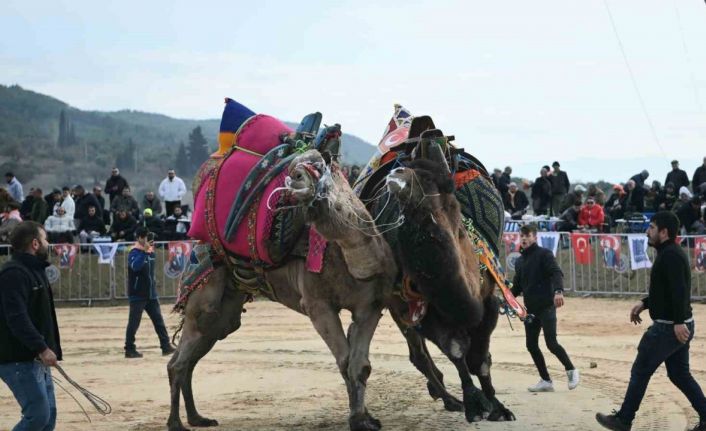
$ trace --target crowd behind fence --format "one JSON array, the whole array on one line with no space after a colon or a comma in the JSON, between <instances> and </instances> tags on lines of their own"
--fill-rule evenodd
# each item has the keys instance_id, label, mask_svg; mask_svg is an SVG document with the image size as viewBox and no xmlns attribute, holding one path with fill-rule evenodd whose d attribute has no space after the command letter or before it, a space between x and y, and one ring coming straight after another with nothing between
<instances>
[{"instance_id":1,"label":"crowd behind fence","mask_svg":"<svg viewBox=\"0 0 706 431\"><path fill-rule=\"evenodd\" d=\"M589 241L591 258L589 264L578 264L571 242L571 234L562 232L559 236L556 258L564 274L565 289L580 294L597 294L611 296L644 295L648 290L650 269L631 269L627 234L589 234ZM55 301L92 303L90 302L126 299L127 272L127 256L132 243L120 243L110 264L99 263L99 255L91 244L77 244L75 257L70 265L60 264L61 257L56 251L60 244L50 245L50 264L48 274L53 287ZM166 299L176 299L180 276L167 268L170 264L169 242L156 242L155 246L156 262L155 275L159 297ZM705 237L683 236L681 242L690 262L692 286L692 298L696 300L706 300L706 271L696 269L694 244L697 238ZM620 250L610 264L605 261L605 249L601 246L601 239L608 236L620 237ZM512 252L509 257L504 243L500 251L501 260L505 266L507 277L512 280L514 266L512 260L518 255ZM10 257L10 247L3 244L0 248L0 265ZM655 255L654 249L650 248L647 253L653 263ZM191 245L196 241L183 241Z\"/></svg>"}]
</instances>

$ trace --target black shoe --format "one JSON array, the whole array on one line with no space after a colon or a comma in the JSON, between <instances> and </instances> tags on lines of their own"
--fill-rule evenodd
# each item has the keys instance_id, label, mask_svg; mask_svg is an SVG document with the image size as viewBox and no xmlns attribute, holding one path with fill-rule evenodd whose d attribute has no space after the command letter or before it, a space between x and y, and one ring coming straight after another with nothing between
<instances>
[{"instance_id":1,"label":"black shoe","mask_svg":"<svg viewBox=\"0 0 706 431\"><path fill-rule=\"evenodd\" d=\"M135 350L128 350L126 351L125 352L125 358L142 358L143 356L144 355Z\"/></svg>"},{"instance_id":2,"label":"black shoe","mask_svg":"<svg viewBox=\"0 0 706 431\"><path fill-rule=\"evenodd\" d=\"M694 427L691 431L706 431L706 420L702 421L700 421L700 423Z\"/></svg>"},{"instance_id":3,"label":"black shoe","mask_svg":"<svg viewBox=\"0 0 706 431\"><path fill-rule=\"evenodd\" d=\"M176 347L172 344L171 344L167 347L162 349L162 356L167 356L175 352L176 351Z\"/></svg>"},{"instance_id":4,"label":"black shoe","mask_svg":"<svg viewBox=\"0 0 706 431\"><path fill-rule=\"evenodd\" d=\"M623 420L618 417L617 412L613 411L611 415L605 415L601 413L596 413L596 418L597 422L605 428L615 431L631 431L631 424L626 424Z\"/></svg>"}]
</instances>

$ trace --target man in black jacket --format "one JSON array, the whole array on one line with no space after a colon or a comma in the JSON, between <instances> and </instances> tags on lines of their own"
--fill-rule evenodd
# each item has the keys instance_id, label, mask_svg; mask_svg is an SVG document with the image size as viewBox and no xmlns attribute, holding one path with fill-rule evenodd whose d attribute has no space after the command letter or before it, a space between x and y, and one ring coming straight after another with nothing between
<instances>
[{"instance_id":1,"label":"man in black jacket","mask_svg":"<svg viewBox=\"0 0 706 431\"><path fill-rule=\"evenodd\" d=\"M658 252L650 274L649 295L633 307L630 313L630 321L635 324L642 323L640 313L647 309L653 322L641 339L638 348L638 353L633 365L626 395L620 410L609 415L597 413L596 420L607 429L622 431L629 431L647 388L650 378L661 364L665 363L669 378L685 395L700 417L700 423L692 431L706 431L706 399L700 387L691 374L689 368L689 345L694 335L694 322L690 305L691 295L691 273L688 259L684 251L675 241L679 226L678 218L672 212L660 211L653 216L647 231L648 241Z\"/></svg>"},{"instance_id":2,"label":"man in black jacket","mask_svg":"<svg viewBox=\"0 0 706 431\"><path fill-rule=\"evenodd\" d=\"M561 170L560 165L558 161L554 161L552 165L553 171L550 177L552 188L551 213L553 216L557 217L562 214L564 210L562 207L564 198L568 193L570 189L570 184L567 173Z\"/></svg>"},{"instance_id":3,"label":"man in black jacket","mask_svg":"<svg viewBox=\"0 0 706 431\"><path fill-rule=\"evenodd\" d=\"M111 177L108 178L105 185L105 192L109 193L109 198L111 205L115 198L122 195L122 190L126 187L128 187L128 183L125 178L121 176L117 167L114 167L112 170Z\"/></svg>"},{"instance_id":4,"label":"man in black jacket","mask_svg":"<svg viewBox=\"0 0 706 431\"><path fill-rule=\"evenodd\" d=\"M699 189L702 184L706 184L706 157L704 157L702 165L697 168L694 172L692 179L692 190L697 194Z\"/></svg>"},{"instance_id":5,"label":"man in black jacket","mask_svg":"<svg viewBox=\"0 0 706 431\"><path fill-rule=\"evenodd\" d=\"M103 218L102 211L99 201L93 193L87 193L82 185L77 185L73 188L75 204L75 209L74 218L81 220L88 216L88 208L91 206L95 207L98 217Z\"/></svg>"},{"instance_id":6,"label":"man in black jacket","mask_svg":"<svg viewBox=\"0 0 706 431\"><path fill-rule=\"evenodd\" d=\"M56 422L56 405L50 367L55 366L62 357L59 334L51 289L45 273L48 262L48 244L43 226L31 221L26 221L19 224L13 231L11 238L13 258L0 269L0 377L9 387L22 409L22 417L15 430L53 430Z\"/></svg>"},{"instance_id":7,"label":"man in black jacket","mask_svg":"<svg viewBox=\"0 0 706 431\"><path fill-rule=\"evenodd\" d=\"M546 364L538 343L540 331L544 330L544 336L547 347L560 361L565 368L568 378L568 387L571 391L578 386L580 377L563 347L557 341L557 326L556 309L564 305L563 289L563 274L550 250L542 248L537 245L536 227L532 225L523 225L520 231L521 257L516 261L512 292L516 296L523 295L525 307L533 317L525 320L526 340L526 346L531 355L540 375L541 380L535 385L528 388L529 392L550 392L554 391L553 383L547 369Z\"/></svg>"},{"instance_id":8,"label":"man in black jacket","mask_svg":"<svg viewBox=\"0 0 706 431\"><path fill-rule=\"evenodd\" d=\"M666 176L665 184L670 182L674 184L676 190L679 190L682 186L687 187L691 184L688 178L687 173L679 168L679 163L676 159L671 162L672 170Z\"/></svg>"}]
</instances>

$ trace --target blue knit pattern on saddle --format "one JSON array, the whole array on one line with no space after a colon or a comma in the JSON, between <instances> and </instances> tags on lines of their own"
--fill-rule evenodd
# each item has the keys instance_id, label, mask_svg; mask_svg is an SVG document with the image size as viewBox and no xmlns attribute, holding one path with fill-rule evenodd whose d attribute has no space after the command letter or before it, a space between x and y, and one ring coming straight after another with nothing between
<instances>
[{"instance_id":1,"label":"blue knit pattern on saddle","mask_svg":"<svg viewBox=\"0 0 706 431\"><path fill-rule=\"evenodd\" d=\"M477 231L486 241L496 255L499 253L500 239L503 231L504 215L504 207L499 193L491 181L481 175L466 184L456 191L456 197L460 204L461 210L463 216L472 220Z\"/></svg>"}]
</instances>

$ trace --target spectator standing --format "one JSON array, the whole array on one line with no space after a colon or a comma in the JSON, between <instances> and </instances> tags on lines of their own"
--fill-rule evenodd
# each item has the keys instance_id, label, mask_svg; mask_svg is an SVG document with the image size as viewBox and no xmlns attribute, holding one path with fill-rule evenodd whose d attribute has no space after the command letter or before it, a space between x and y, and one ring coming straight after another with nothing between
<instances>
[{"instance_id":1,"label":"spectator standing","mask_svg":"<svg viewBox=\"0 0 706 431\"><path fill-rule=\"evenodd\" d=\"M500 192L500 179L502 175L502 171L498 168L494 168L493 173L491 176L494 185L499 192ZM503 195L501 191L501 196L505 195L504 194Z\"/></svg>"},{"instance_id":2,"label":"spectator standing","mask_svg":"<svg viewBox=\"0 0 706 431\"><path fill-rule=\"evenodd\" d=\"M684 186L687 187L691 184L688 178L687 173L679 168L679 163L677 160L673 160L671 163L672 170L666 175L665 183L672 182L677 190Z\"/></svg>"},{"instance_id":3,"label":"spectator standing","mask_svg":"<svg viewBox=\"0 0 706 431\"><path fill-rule=\"evenodd\" d=\"M593 197L587 197L586 202L581 208L580 210L578 222L579 227L585 227L591 229L596 229L599 231L603 231L603 225L605 218L603 207L597 205Z\"/></svg>"},{"instance_id":4,"label":"spectator standing","mask_svg":"<svg viewBox=\"0 0 706 431\"><path fill-rule=\"evenodd\" d=\"M12 172L7 172L5 175L6 182L8 185L8 191L10 195L16 202L20 203L23 201L24 197L22 185Z\"/></svg>"},{"instance_id":5,"label":"spectator standing","mask_svg":"<svg viewBox=\"0 0 706 431\"><path fill-rule=\"evenodd\" d=\"M644 199L648 189L645 185L645 181L649 177L649 173L646 169L640 173L635 175L628 181L627 186L628 198L626 212L644 212Z\"/></svg>"},{"instance_id":6,"label":"spectator standing","mask_svg":"<svg viewBox=\"0 0 706 431\"><path fill-rule=\"evenodd\" d=\"M71 195L71 191L69 187L66 186L62 188L62 199L58 206L62 207L64 209L66 216L72 219L75 217L75 211L76 209L75 202ZM57 208L55 205L55 210Z\"/></svg>"},{"instance_id":7,"label":"spectator standing","mask_svg":"<svg viewBox=\"0 0 706 431\"><path fill-rule=\"evenodd\" d=\"M694 190L695 194L705 182L706 184L706 157L704 157L702 165L697 168L694 173L692 179L692 189Z\"/></svg>"},{"instance_id":8,"label":"spectator standing","mask_svg":"<svg viewBox=\"0 0 706 431\"><path fill-rule=\"evenodd\" d=\"M544 166L540 171L540 176L537 178L532 186L532 190L531 194L533 210L535 215L544 215L548 213L551 204L552 190L552 186L548 176L548 167Z\"/></svg>"},{"instance_id":9,"label":"spectator standing","mask_svg":"<svg viewBox=\"0 0 706 431\"><path fill-rule=\"evenodd\" d=\"M139 207L137 202L131 194L131 189L128 187L124 187L122 191L121 195L112 200L111 206L111 210L114 215L121 210L126 210L134 219L138 219L140 215Z\"/></svg>"},{"instance_id":10,"label":"spectator standing","mask_svg":"<svg viewBox=\"0 0 706 431\"><path fill-rule=\"evenodd\" d=\"M105 186L105 190L109 195L110 204L112 205L113 201L116 197L121 196L122 192L124 188L128 187L128 182L121 176L117 167L114 167L112 170L111 175L106 182Z\"/></svg>"},{"instance_id":11,"label":"spectator standing","mask_svg":"<svg viewBox=\"0 0 706 431\"><path fill-rule=\"evenodd\" d=\"M46 220L44 226L44 230L46 230L50 243L74 243L73 233L76 229L74 223L74 219L67 216L64 207L59 206L56 210L56 214L49 216Z\"/></svg>"},{"instance_id":12,"label":"spectator standing","mask_svg":"<svg viewBox=\"0 0 706 431\"><path fill-rule=\"evenodd\" d=\"M657 180L653 181L651 186L645 197L645 209L648 211L652 211L657 212L662 191L661 184Z\"/></svg>"},{"instance_id":13,"label":"spectator standing","mask_svg":"<svg viewBox=\"0 0 706 431\"><path fill-rule=\"evenodd\" d=\"M513 181L511 180L512 168L509 166L505 166L504 170L499 179L498 185L502 197L509 189L509 184Z\"/></svg>"},{"instance_id":14,"label":"spectator standing","mask_svg":"<svg viewBox=\"0 0 706 431\"><path fill-rule=\"evenodd\" d=\"M150 238L148 230L142 226L136 230L137 242L128 255L128 293L130 308L125 343L125 358L141 358L143 355L137 351L135 343L135 336L140 324L143 311L146 311L152 322L159 339L163 357L172 353L176 350L170 342L166 327L161 312L156 286L154 271L157 264L154 251L154 240Z\"/></svg>"},{"instance_id":15,"label":"spectator standing","mask_svg":"<svg viewBox=\"0 0 706 431\"><path fill-rule=\"evenodd\" d=\"M556 309L564 306L563 287L563 274L550 250L538 246L536 242L536 227L532 225L523 225L520 232L521 255L515 265L516 270L513 282L512 293L518 297L522 293L527 311L533 314L534 318L525 320L526 346L531 355L540 376L540 381L535 385L528 388L529 392L554 392L554 386L538 343L540 331L544 331L544 336L547 347L559 359L566 371L568 378L568 387L571 391L578 386L580 377L564 348L557 341L557 324Z\"/></svg>"},{"instance_id":16,"label":"spectator standing","mask_svg":"<svg viewBox=\"0 0 706 431\"><path fill-rule=\"evenodd\" d=\"M505 194L503 202L506 210L510 213L512 218L518 220L526 213L529 202L524 192L518 190L517 183L511 182L508 188L508 192Z\"/></svg>"},{"instance_id":17,"label":"spectator standing","mask_svg":"<svg viewBox=\"0 0 706 431\"><path fill-rule=\"evenodd\" d=\"M145 195L142 202L142 210L151 209L153 215L159 217L162 213L162 205L160 199L156 197L154 191L148 191Z\"/></svg>"},{"instance_id":18,"label":"spectator standing","mask_svg":"<svg viewBox=\"0 0 706 431\"><path fill-rule=\"evenodd\" d=\"M634 361L626 394L621 408L612 414L596 414L596 420L604 427L611 430L629 431L646 391L649 381L661 364L665 363L668 375L673 384L685 395L700 417L700 423L692 431L706 431L706 399L701 388L692 375L689 368L689 346L694 336L694 323L691 306L691 271L688 258L683 250L675 241L677 234L679 222L673 213L662 211L654 215L647 231L648 243L658 251L650 273L649 295L633 307L630 313L630 323L641 324L640 312L648 310L653 323L643 336L639 344L637 356Z\"/></svg>"},{"instance_id":19,"label":"spectator standing","mask_svg":"<svg viewBox=\"0 0 706 431\"><path fill-rule=\"evenodd\" d=\"M168 216L172 215L175 207L180 206L182 197L186 194L186 186L181 178L177 177L174 170L170 169L167 174L167 177L161 183L158 190L160 198L165 202L166 214Z\"/></svg>"},{"instance_id":20,"label":"spectator standing","mask_svg":"<svg viewBox=\"0 0 706 431\"><path fill-rule=\"evenodd\" d=\"M552 187L551 209L552 215L559 216L562 212L562 208L563 201L570 189L570 184L567 173L561 170L560 165L558 161L554 161L552 165L553 169L550 179Z\"/></svg>"},{"instance_id":21,"label":"spectator standing","mask_svg":"<svg viewBox=\"0 0 706 431\"><path fill-rule=\"evenodd\" d=\"M50 193L44 196L45 201L47 202L48 207L48 215L53 215L56 208L60 205L62 197L62 193L60 189L55 189Z\"/></svg>"},{"instance_id":22,"label":"spectator standing","mask_svg":"<svg viewBox=\"0 0 706 431\"><path fill-rule=\"evenodd\" d=\"M86 216L81 220L78 228L80 241L82 244L91 243L94 238L105 235L107 233L106 226L103 220L103 218L98 216L98 210L94 205L89 205L88 207Z\"/></svg>"},{"instance_id":23,"label":"spectator standing","mask_svg":"<svg viewBox=\"0 0 706 431\"><path fill-rule=\"evenodd\" d=\"M19 211L20 206L16 201L11 201L6 206L6 211L2 212L0 219L0 241L5 243L9 241L10 236L15 227L23 221Z\"/></svg>"},{"instance_id":24,"label":"spectator standing","mask_svg":"<svg viewBox=\"0 0 706 431\"><path fill-rule=\"evenodd\" d=\"M30 219L35 222L43 225L48 216L48 206L46 201L43 196L43 192L41 188L36 188L34 191L35 196L34 197L31 211L30 215Z\"/></svg>"},{"instance_id":25,"label":"spectator standing","mask_svg":"<svg viewBox=\"0 0 706 431\"><path fill-rule=\"evenodd\" d=\"M137 221L126 209L122 208L118 211L110 230L110 234L113 241L134 241L134 233L137 226Z\"/></svg>"},{"instance_id":26,"label":"spectator standing","mask_svg":"<svg viewBox=\"0 0 706 431\"><path fill-rule=\"evenodd\" d=\"M0 377L13 393L21 408L22 416L14 430L54 430L57 413L53 382L50 368L62 359L62 350L51 288L45 273L49 255L46 233L40 224L30 221L26 221L17 226L12 235L12 257L0 270L0 348Z\"/></svg>"}]
</instances>

